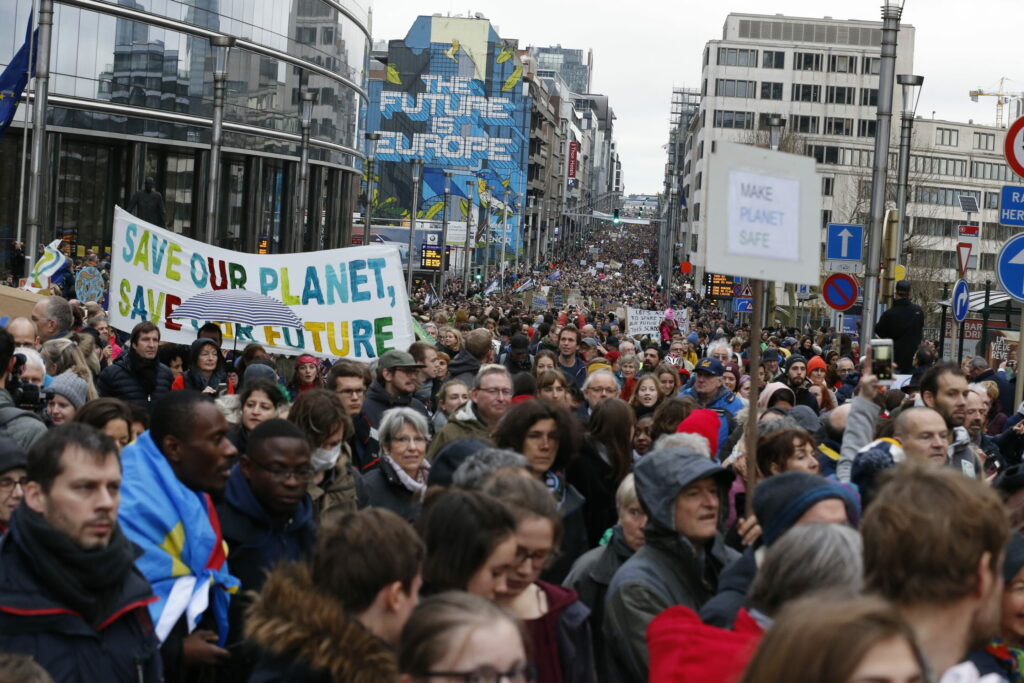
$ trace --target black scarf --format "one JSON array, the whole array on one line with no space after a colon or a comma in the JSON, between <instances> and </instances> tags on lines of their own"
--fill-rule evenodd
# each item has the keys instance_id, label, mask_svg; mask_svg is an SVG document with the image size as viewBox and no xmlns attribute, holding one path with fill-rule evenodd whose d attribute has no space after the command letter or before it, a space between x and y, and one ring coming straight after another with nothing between
<instances>
[{"instance_id":1,"label":"black scarf","mask_svg":"<svg viewBox=\"0 0 1024 683\"><path fill-rule=\"evenodd\" d=\"M157 372L158 362L156 358L152 359L146 359L140 356L133 348L129 348L128 353L133 372L140 382L144 390L147 395L152 395L156 388Z\"/></svg>"},{"instance_id":2,"label":"black scarf","mask_svg":"<svg viewBox=\"0 0 1024 683\"><path fill-rule=\"evenodd\" d=\"M62 604L80 613L87 622L95 628L119 606L112 604L132 569L137 551L117 525L106 548L84 551L65 534L55 529L39 514L29 508L24 503L11 514L10 531L12 539L21 552L27 566L42 586Z\"/></svg>"}]
</instances>

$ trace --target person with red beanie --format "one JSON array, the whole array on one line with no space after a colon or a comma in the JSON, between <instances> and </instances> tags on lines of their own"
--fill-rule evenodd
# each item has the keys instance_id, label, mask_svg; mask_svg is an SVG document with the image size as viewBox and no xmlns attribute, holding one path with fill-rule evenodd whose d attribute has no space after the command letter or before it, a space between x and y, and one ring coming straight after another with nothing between
<instances>
[{"instance_id":1,"label":"person with red beanie","mask_svg":"<svg viewBox=\"0 0 1024 683\"><path fill-rule=\"evenodd\" d=\"M709 409L697 409L692 411L688 417L679 424L676 433L687 433L699 435L707 439L710 449L710 455L713 460L717 459L719 440L720 425L721 421L716 411Z\"/></svg>"}]
</instances>

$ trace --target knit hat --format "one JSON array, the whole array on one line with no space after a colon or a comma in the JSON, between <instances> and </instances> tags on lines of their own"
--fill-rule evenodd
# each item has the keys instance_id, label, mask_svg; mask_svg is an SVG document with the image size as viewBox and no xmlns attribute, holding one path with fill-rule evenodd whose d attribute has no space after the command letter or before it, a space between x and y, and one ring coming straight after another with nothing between
<instances>
[{"instance_id":1,"label":"knit hat","mask_svg":"<svg viewBox=\"0 0 1024 683\"><path fill-rule=\"evenodd\" d=\"M706 409L696 409L691 412L689 416L678 425L676 433L686 433L695 434L706 438L709 444L712 458L717 457L720 425L720 418L714 410Z\"/></svg>"},{"instance_id":2,"label":"knit hat","mask_svg":"<svg viewBox=\"0 0 1024 683\"><path fill-rule=\"evenodd\" d=\"M599 357L591 360L587 367L587 374L588 376L598 371L603 370L611 372L612 368L608 361L604 357Z\"/></svg>"},{"instance_id":3,"label":"knit hat","mask_svg":"<svg viewBox=\"0 0 1024 683\"><path fill-rule=\"evenodd\" d=\"M13 469L26 467L27 461L27 454L25 450L19 443L8 437L0 436L0 476Z\"/></svg>"},{"instance_id":4,"label":"knit hat","mask_svg":"<svg viewBox=\"0 0 1024 683\"><path fill-rule=\"evenodd\" d=\"M805 357L797 353L792 353L787 360L786 365L787 370L797 363L803 363L806 367L807 361Z\"/></svg>"},{"instance_id":5,"label":"knit hat","mask_svg":"<svg viewBox=\"0 0 1024 683\"><path fill-rule=\"evenodd\" d=\"M258 361L254 361L246 367L243 377L242 386L254 379L265 379L277 384L278 378L275 369L269 365Z\"/></svg>"},{"instance_id":6,"label":"knit hat","mask_svg":"<svg viewBox=\"0 0 1024 683\"><path fill-rule=\"evenodd\" d=\"M790 471L764 479L754 490L753 504L754 512L762 528L762 539L766 545L771 545L799 520L812 507L823 500L838 499L844 503L849 521L854 528L858 527L860 515L859 508L852 495L838 485L819 476L799 471Z\"/></svg>"},{"instance_id":7,"label":"knit hat","mask_svg":"<svg viewBox=\"0 0 1024 683\"><path fill-rule=\"evenodd\" d=\"M803 404L794 406L789 412L788 416L794 419L801 428L814 435L820 427L820 421L818 415L814 413L813 409Z\"/></svg>"},{"instance_id":8,"label":"knit hat","mask_svg":"<svg viewBox=\"0 0 1024 683\"><path fill-rule=\"evenodd\" d=\"M807 363L807 370L808 374L813 370L818 369L827 370L827 366L824 360L821 356L816 355L811 358Z\"/></svg>"},{"instance_id":9,"label":"knit hat","mask_svg":"<svg viewBox=\"0 0 1024 683\"><path fill-rule=\"evenodd\" d=\"M612 350L606 353L604 357L609 363L613 363L621 357L621 352Z\"/></svg>"},{"instance_id":10,"label":"knit hat","mask_svg":"<svg viewBox=\"0 0 1024 683\"><path fill-rule=\"evenodd\" d=\"M88 386L85 380L73 373L69 371L56 376L47 388L48 393L58 394L67 399L73 405L76 410L80 409L87 401Z\"/></svg>"}]
</instances>

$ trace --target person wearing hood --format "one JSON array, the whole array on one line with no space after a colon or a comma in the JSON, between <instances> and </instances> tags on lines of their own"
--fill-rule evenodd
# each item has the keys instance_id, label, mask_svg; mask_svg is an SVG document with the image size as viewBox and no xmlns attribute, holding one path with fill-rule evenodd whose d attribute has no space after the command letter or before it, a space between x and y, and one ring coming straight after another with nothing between
<instances>
[{"instance_id":1,"label":"person wearing hood","mask_svg":"<svg viewBox=\"0 0 1024 683\"><path fill-rule=\"evenodd\" d=\"M159 362L157 356L160 339L160 330L154 323L147 321L138 324L132 329L127 353L123 353L112 363L102 370L96 381L96 387L100 396L118 398L130 404L143 406L148 409L159 397L170 390L174 377L169 367Z\"/></svg>"},{"instance_id":2,"label":"person wearing hood","mask_svg":"<svg viewBox=\"0 0 1024 683\"><path fill-rule=\"evenodd\" d=\"M414 394L419 388L418 373L424 366L416 361L409 352L397 350L390 350L383 354L378 361L376 379L370 386L362 407L362 412L374 431L378 429L384 412L394 407L409 407L429 419L430 415L428 409Z\"/></svg>"},{"instance_id":3,"label":"person wearing hood","mask_svg":"<svg viewBox=\"0 0 1024 683\"><path fill-rule=\"evenodd\" d=\"M646 631L651 620L665 609L679 604L697 611L715 594L721 569L739 554L727 549L719 528L726 511L726 497L733 475L697 452L680 449L665 449L649 453L637 463L634 470L638 497L648 518L644 531L646 544L621 566L609 584L603 627L607 647L609 679L619 681L643 681L648 679L648 658Z\"/></svg>"},{"instance_id":4,"label":"person wearing hood","mask_svg":"<svg viewBox=\"0 0 1024 683\"><path fill-rule=\"evenodd\" d=\"M503 364L509 371L513 375L523 372L528 373L532 372L533 366L533 357L530 353L530 349L529 338L524 334L514 334L511 339L508 350L503 360Z\"/></svg>"},{"instance_id":5,"label":"person wearing hood","mask_svg":"<svg viewBox=\"0 0 1024 683\"><path fill-rule=\"evenodd\" d=\"M171 386L172 390L190 389L214 396L218 395L218 386L224 383L227 387L226 394L234 394L234 386L228 377L226 364L220 351L217 340L206 337L201 337L192 342L189 355L188 370L184 372L175 379Z\"/></svg>"},{"instance_id":6,"label":"person wearing hood","mask_svg":"<svg viewBox=\"0 0 1024 683\"><path fill-rule=\"evenodd\" d=\"M575 590L581 602L591 610L592 635L595 653L603 653L605 649L602 625L604 614L605 600L610 582L618 569L644 545L644 527L647 522L647 516L640 504L636 493L635 476L631 473L622 480L616 493L616 507L619 521L612 529L611 537L605 545L600 545L582 555L576 560L562 585ZM599 655L596 659L598 681L609 681L604 658Z\"/></svg>"},{"instance_id":7,"label":"person wearing hood","mask_svg":"<svg viewBox=\"0 0 1024 683\"><path fill-rule=\"evenodd\" d=\"M679 396L689 396L697 400L701 407L713 410L718 414L721 420L719 431L718 443L725 443L728 439L731 429L735 424L735 415L744 408L744 402L722 385L722 377L724 373L724 366L718 359L709 357L700 360L694 370L695 380L692 387L688 387L681 392Z\"/></svg>"},{"instance_id":8,"label":"person wearing hood","mask_svg":"<svg viewBox=\"0 0 1024 683\"><path fill-rule=\"evenodd\" d=\"M398 681L397 648L403 628L419 600L424 545L411 526L389 511L376 508L344 513L322 531L312 561L279 564L270 574L246 616L247 641L258 649L259 658L248 683L299 681L314 683L370 683Z\"/></svg>"},{"instance_id":9,"label":"person wearing hood","mask_svg":"<svg viewBox=\"0 0 1024 683\"><path fill-rule=\"evenodd\" d=\"M452 359L448 367L450 379L461 379L469 386L483 365L493 362L494 354L493 337L490 331L485 328L478 328L467 333L464 337L462 348Z\"/></svg>"},{"instance_id":10,"label":"person wearing hood","mask_svg":"<svg viewBox=\"0 0 1024 683\"><path fill-rule=\"evenodd\" d=\"M229 680L246 681L253 663L240 645L244 640L243 628L245 610L251 602L251 594L262 589L268 571L281 561L295 561L312 556L316 539L311 502L306 487L314 472L310 462L310 448L302 431L288 420L273 418L257 425L249 436L247 451L231 471L224 498L217 507L222 531L240 588L230 605L227 647L232 653Z\"/></svg>"}]
</instances>

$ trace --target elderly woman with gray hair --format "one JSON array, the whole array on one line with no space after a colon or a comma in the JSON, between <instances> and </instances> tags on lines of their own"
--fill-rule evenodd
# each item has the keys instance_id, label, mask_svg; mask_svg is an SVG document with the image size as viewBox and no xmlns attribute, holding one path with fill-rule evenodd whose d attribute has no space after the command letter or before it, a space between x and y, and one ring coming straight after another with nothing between
<instances>
[{"instance_id":1,"label":"elderly woman with gray hair","mask_svg":"<svg viewBox=\"0 0 1024 683\"><path fill-rule=\"evenodd\" d=\"M429 437L429 427L425 416L410 408L400 407L384 411L378 430L381 457L376 468L365 474L364 479L372 505L390 510L410 522L418 518L422 510L422 502L426 491L430 464L425 458Z\"/></svg>"}]
</instances>

